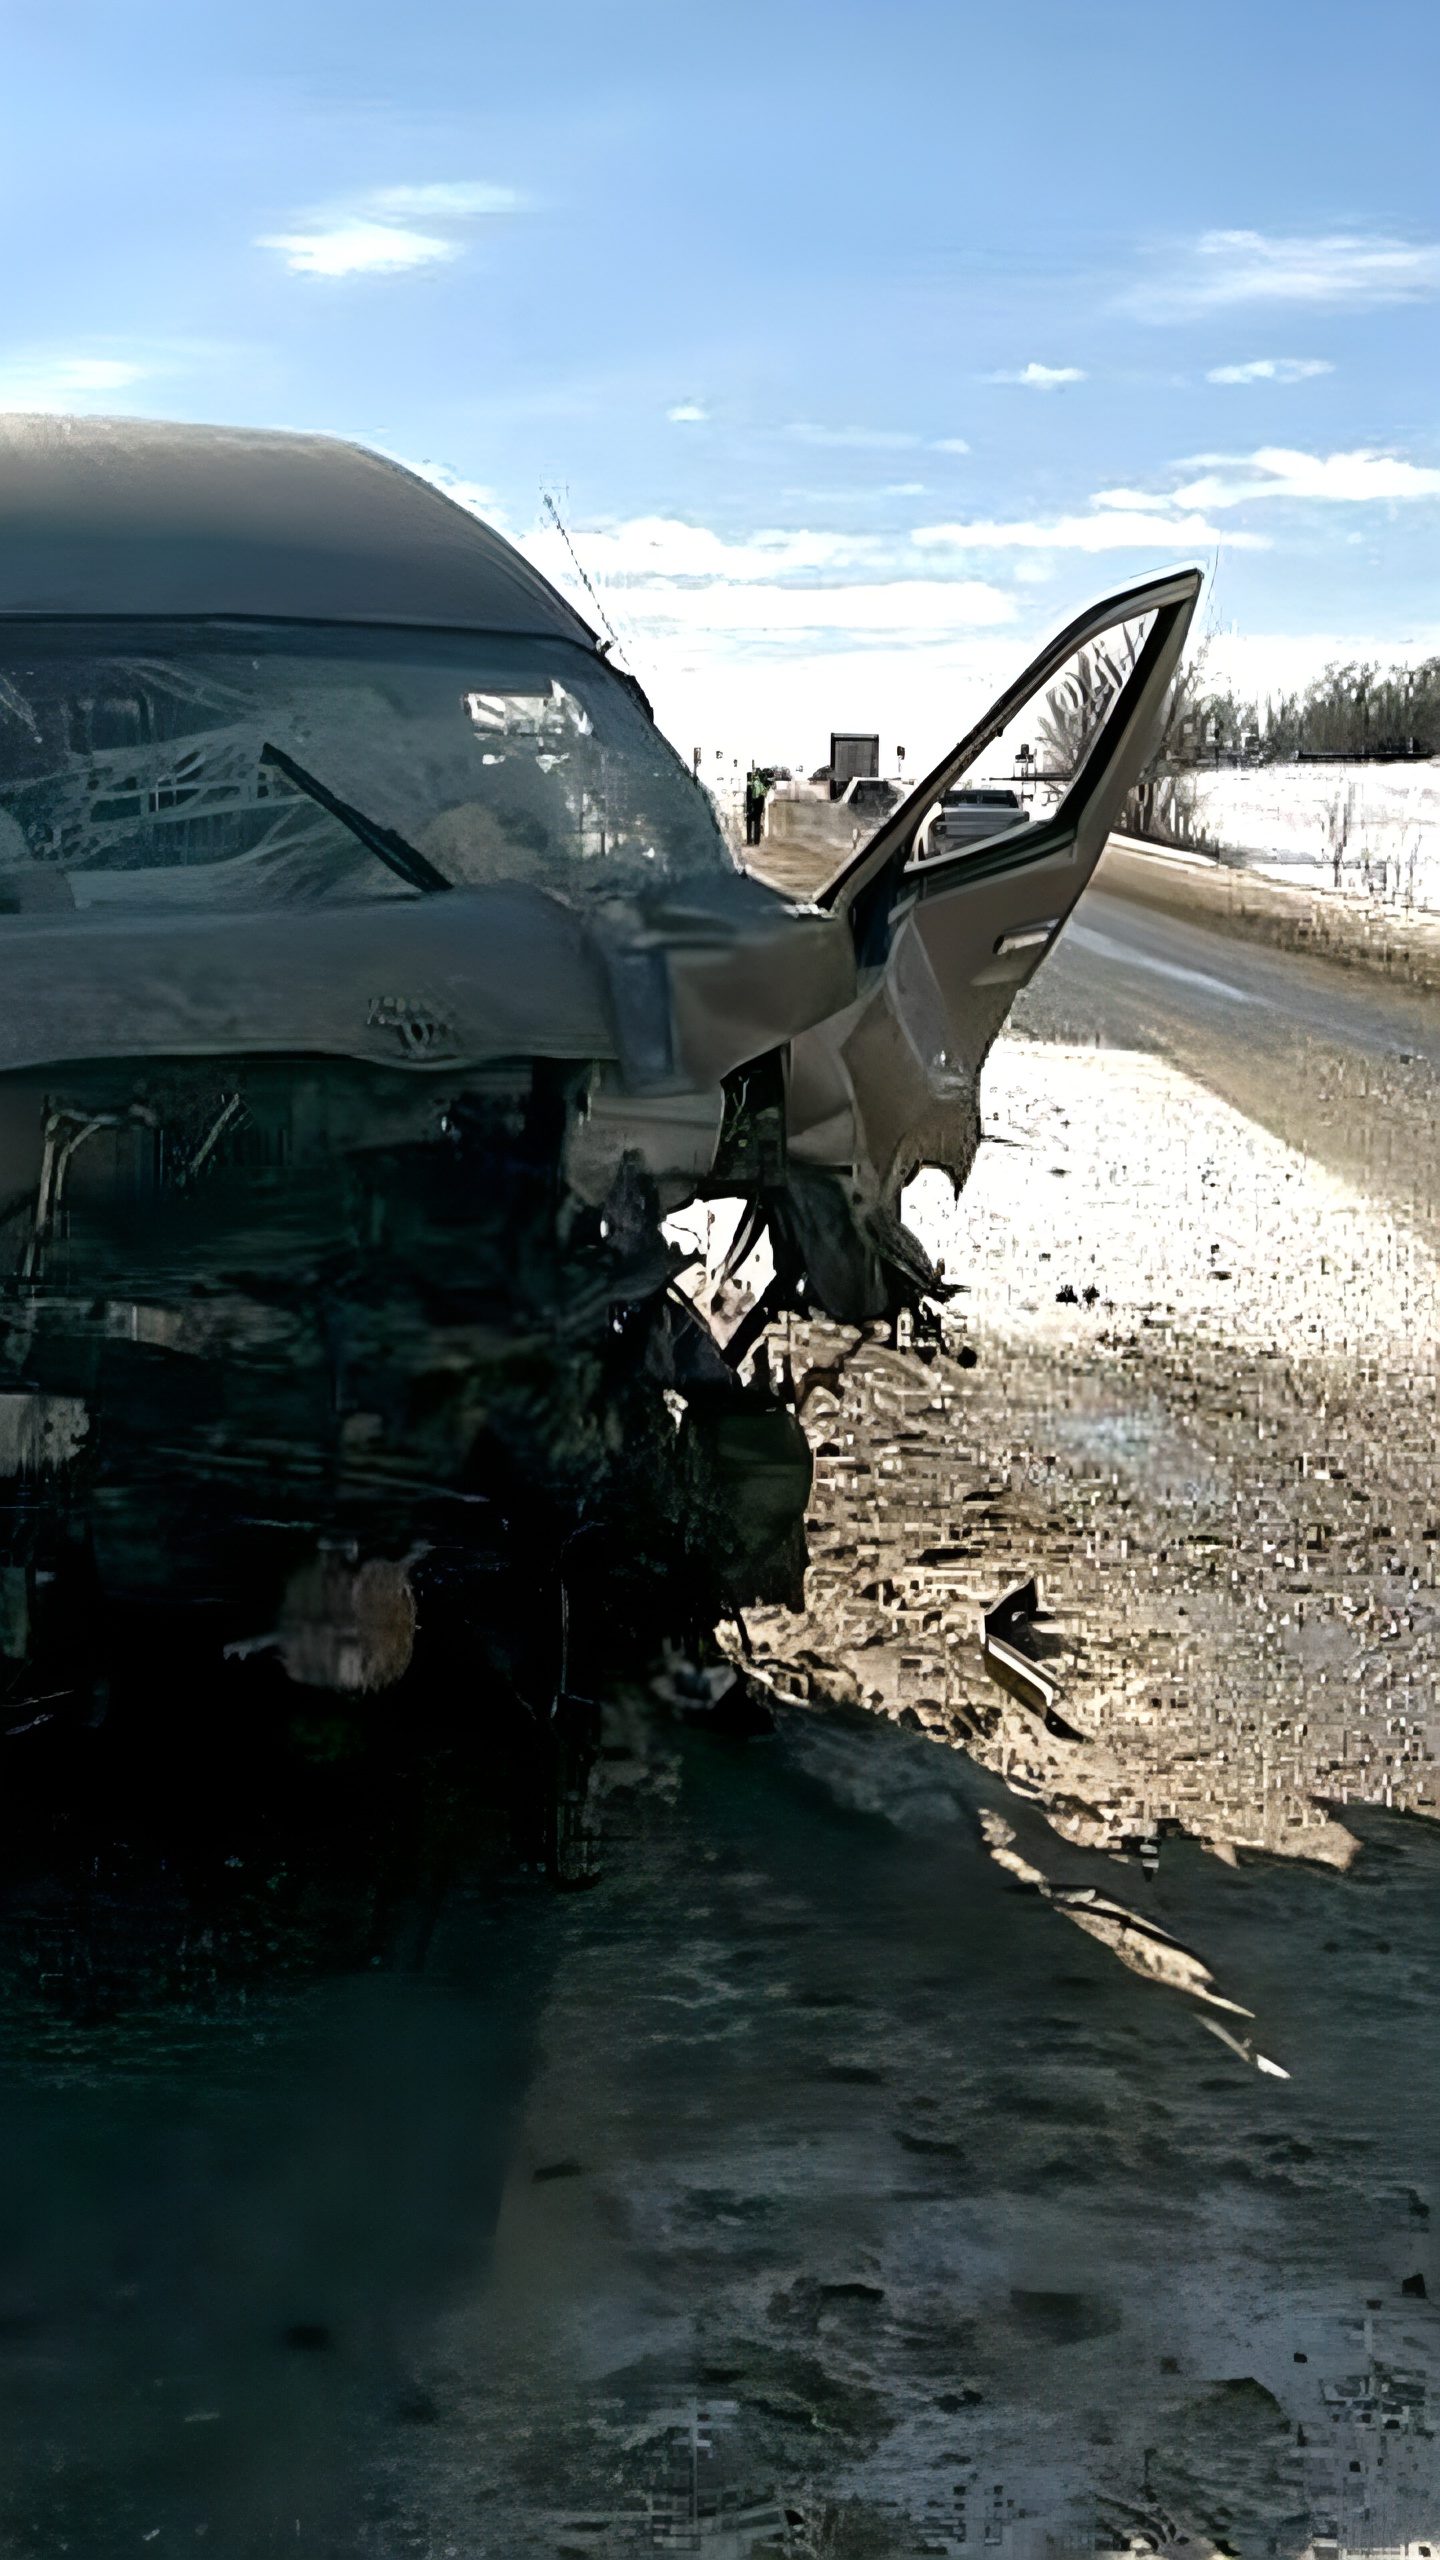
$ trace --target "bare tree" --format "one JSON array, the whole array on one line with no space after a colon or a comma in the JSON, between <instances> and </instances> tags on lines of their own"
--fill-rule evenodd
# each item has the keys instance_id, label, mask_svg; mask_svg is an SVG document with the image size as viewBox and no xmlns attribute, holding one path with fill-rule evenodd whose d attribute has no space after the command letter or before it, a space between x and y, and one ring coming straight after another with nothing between
<instances>
[{"instance_id":1,"label":"bare tree","mask_svg":"<svg viewBox=\"0 0 1440 2560\"><path fill-rule=\"evenodd\" d=\"M1226 715L1234 708L1208 685L1208 643L1203 643L1181 665L1167 698L1159 743L1126 800L1122 822L1127 831L1142 837L1182 846L1204 847L1208 840L1197 814L1196 774L1209 736L1233 733L1233 723Z\"/></svg>"},{"instance_id":2,"label":"bare tree","mask_svg":"<svg viewBox=\"0 0 1440 2560\"><path fill-rule=\"evenodd\" d=\"M1215 722L1216 735L1238 748L1252 739L1260 761L1271 762L1296 757L1426 758L1440 749L1440 657L1412 667L1367 663L1333 664L1302 693L1269 697L1262 705L1213 690L1197 708Z\"/></svg>"},{"instance_id":3,"label":"bare tree","mask_svg":"<svg viewBox=\"0 0 1440 2560\"><path fill-rule=\"evenodd\" d=\"M1326 826L1332 866L1332 885L1338 890L1341 886L1345 859L1355 816L1355 786L1351 783L1335 794L1326 809Z\"/></svg>"},{"instance_id":4,"label":"bare tree","mask_svg":"<svg viewBox=\"0 0 1440 2560\"><path fill-rule=\"evenodd\" d=\"M1113 704L1135 664L1141 643L1139 633L1126 628L1118 638L1111 635L1092 648L1080 650L1048 693L1038 724L1047 778L1069 782L1079 770Z\"/></svg>"}]
</instances>

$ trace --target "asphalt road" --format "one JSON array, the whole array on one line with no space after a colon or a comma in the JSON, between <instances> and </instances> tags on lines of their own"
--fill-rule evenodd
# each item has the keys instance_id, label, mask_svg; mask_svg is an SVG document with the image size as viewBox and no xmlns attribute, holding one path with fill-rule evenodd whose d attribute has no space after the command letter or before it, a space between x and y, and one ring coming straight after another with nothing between
<instances>
[{"instance_id":1,"label":"asphalt road","mask_svg":"<svg viewBox=\"0 0 1440 2560\"><path fill-rule=\"evenodd\" d=\"M1393 987L1376 974L1274 950L1093 888L1086 892L1057 947L1015 1006L1011 1027L1040 1037L1158 1054L1205 1085L1249 1118L1407 1220L1430 1230L1440 1223L1440 998Z\"/></svg>"}]
</instances>

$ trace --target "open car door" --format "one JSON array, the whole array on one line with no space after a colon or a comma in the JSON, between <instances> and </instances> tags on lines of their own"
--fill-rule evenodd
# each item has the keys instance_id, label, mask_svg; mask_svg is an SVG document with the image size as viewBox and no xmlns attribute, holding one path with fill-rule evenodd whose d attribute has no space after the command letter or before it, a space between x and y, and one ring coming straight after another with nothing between
<instances>
[{"instance_id":1,"label":"open car door","mask_svg":"<svg viewBox=\"0 0 1440 2560\"><path fill-rule=\"evenodd\" d=\"M789 1115L791 1153L800 1161L851 1174L861 1201L892 1210L900 1187L922 1163L938 1164L963 1181L977 1144L980 1066L1017 993L1051 947L1093 871L1127 793L1153 751L1202 583L1200 571L1186 568L1110 596L1062 631L824 889L818 903L850 922L861 990L847 1011L801 1036L792 1046Z\"/></svg>"}]
</instances>

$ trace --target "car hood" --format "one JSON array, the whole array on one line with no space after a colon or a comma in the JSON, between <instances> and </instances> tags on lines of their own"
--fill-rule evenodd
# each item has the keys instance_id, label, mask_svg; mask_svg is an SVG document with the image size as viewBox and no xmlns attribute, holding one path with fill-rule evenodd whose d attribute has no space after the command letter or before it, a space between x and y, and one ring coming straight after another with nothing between
<instances>
[{"instance_id":1,"label":"car hood","mask_svg":"<svg viewBox=\"0 0 1440 2560\"><path fill-rule=\"evenodd\" d=\"M508 1055L612 1062L628 1090L660 1092L712 1087L737 1064L780 1043L849 1000L854 988L853 944L845 924L739 880L716 884L718 894L644 912L620 900L583 908L547 891L506 883L427 898L264 912L22 913L0 923L0 1072L109 1057L308 1053L341 1056L389 1067L460 1069Z\"/></svg>"}]
</instances>

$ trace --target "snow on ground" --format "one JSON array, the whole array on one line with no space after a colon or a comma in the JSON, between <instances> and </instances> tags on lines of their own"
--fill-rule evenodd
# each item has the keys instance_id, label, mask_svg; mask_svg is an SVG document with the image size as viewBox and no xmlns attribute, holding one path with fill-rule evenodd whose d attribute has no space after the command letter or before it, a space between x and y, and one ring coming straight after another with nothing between
<instances>
[{"instance_id":1,"label":"snow on ground","mask_svg":"<svg viewBox=\"0 0 1440 2560\"><path fill-rule=\"evenodd\" d=\"M955 1743L1046 1812L1065 1840L1122 1849L1172 1823L1206 1841L1345 1865L1353 1849L1343 1808L1361 1801L1435 1815L1440 1754L1440 1369L1435 1354L1440 1275L1433 1249L1369 1199L1153 1056L1011 1037L996 1044L982 1088L988 1143L959 1202L933 1173L910 1186L906 1216L960 1287L946 1318L946 1353L910 1352L820 1326L786 1328L795 1378L832 1381L804 1403L816 1464L805 1613L750 1612L750 1641L783 1695L843 1697ZM997 1692L977 1643L981 1613L1032 1573L1045 1594L1047 1659L1061 1695L1059 1728Z\"/></svg>"},{"instance_id":2,"label":"snow on ground","mask_svg":"<svg viewBox=\"0 0 1440 2560\"><path fill-rule=\"evenodd\" d=\"M1328 888L1341 887L1403 906L1440 909L1440 758L1408 764L1362 765L1351 763L1281 764L1248 770L1224 768L1197 778L1197 824L1211 843L1246 853L1249 866L1266 876Z\"/></svg>"},{"instance_id":3,"label":"snow on ground","mask_svg":"<svg viewBox=\"0 0 1440 2560\"><path fill-rule=\"evenodd\" d=\"M967 1292L956 1304L969 1324L1002 1336L1067 1346L1093 1333L1095 1305L1128 1318L1150 1312L1204 1336L1291 1356L1427 1353L1440 1331L1440 1265L1431 1251L1359 1193L1247 1119L1183 1073L1153 1056L1008 1038L999 1040L984 1071L984 1146L959 1201L940 1172L923 1172L905 1194L905 1220Z\"/></svg>"}]
</instances>

